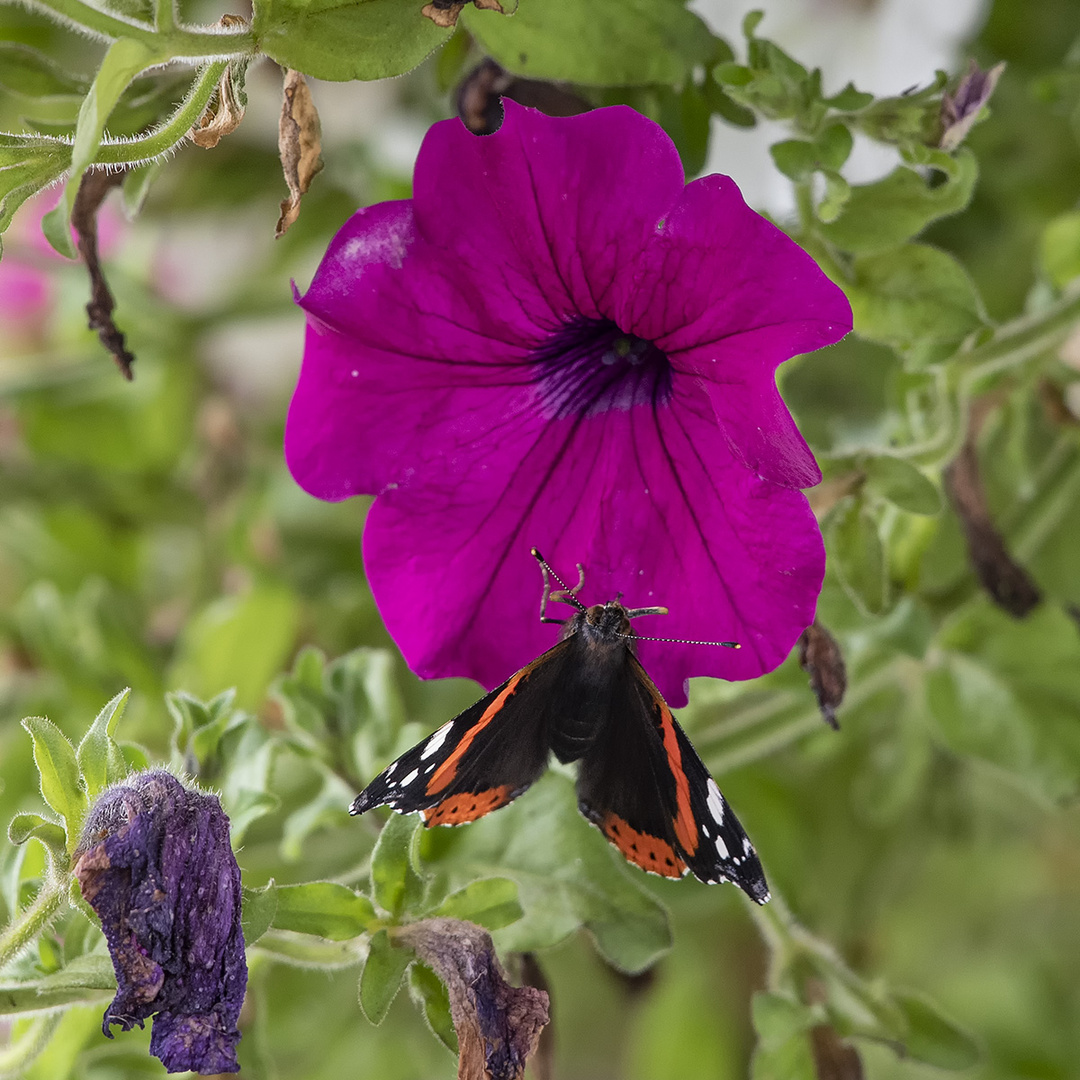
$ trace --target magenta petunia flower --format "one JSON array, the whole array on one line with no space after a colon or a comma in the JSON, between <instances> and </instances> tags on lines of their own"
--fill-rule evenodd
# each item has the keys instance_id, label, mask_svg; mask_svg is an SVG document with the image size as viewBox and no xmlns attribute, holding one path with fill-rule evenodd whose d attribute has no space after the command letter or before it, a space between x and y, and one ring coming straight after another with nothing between
<instances>
[{"instance_id":1,"label":"magenta petunia flower","mask_svg":"<svg viewBox=\"0 0 1080 1080\"><path fill-rule=\"evenodd\" d=\"M637 633L670 638L737 638L743 649L644 641L639 648L644 664L672 705L684 704L689 675L751 678L778 665L812 619L825 565L819 529L799 488L819 482L820 472L775 387L775 368L785 359L836 341L852 327L848 301L795 243L746 206L731 179L713 175L686 185L677 151L660 127L626 107L604 108L570 118L550 118L506 100L504 124L494 136L474 137L456 119L434 124L419 151L412 198L357 211L336 236L301 304L308 315L307 347L286 430L286 455L294 477L309 492L328 501L374 493L364 537L365 564L378 608L411 667L423 677L470 676L490 689L555 641L555 629L537 620L540 585L531 546L571 579L583 564L585 601L668 606L671 614L639 619Z\"/></svg>"}]
</instances>

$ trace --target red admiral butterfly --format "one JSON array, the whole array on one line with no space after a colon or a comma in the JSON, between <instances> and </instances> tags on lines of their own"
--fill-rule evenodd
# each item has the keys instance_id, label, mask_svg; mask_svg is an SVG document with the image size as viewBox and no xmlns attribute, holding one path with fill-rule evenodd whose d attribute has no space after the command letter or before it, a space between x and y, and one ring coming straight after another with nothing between
<instances>
[{"instance_id":1,"label":"red admiral butterfly","mask_svg":"<svg viewBox=\"0 0 1080 1080\"><path fill-rule=\"evenodd\" d=\"M631 863L664 877L679 878L689 871L705 883L733 881L759 904L770 898L762 867L750 841L672 713L633 652L631 618L667 612L664 608L627 609L616 600L586 608L575 595L581 585L550 594L547 563L533 550L545 576L540 618L564 625L559 642L504 683L389 765L354 801L349 812L359 814L384 804L402 813L420 812L426 826L460 824L478 819L521 795L544 771L552 752L561 763L580 761L577 785L579 809ZM546 618L547 601L572 603L578 610L568 621Z\"/></svg>"}]
</instances>

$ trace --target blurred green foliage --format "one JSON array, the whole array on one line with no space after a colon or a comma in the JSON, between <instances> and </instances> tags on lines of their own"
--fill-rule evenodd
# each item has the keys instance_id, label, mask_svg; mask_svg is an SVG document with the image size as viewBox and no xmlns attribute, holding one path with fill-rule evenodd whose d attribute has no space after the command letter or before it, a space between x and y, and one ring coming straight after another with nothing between
<instances>
[{"instance_id":1,"label":"blurred green foliage","mask_svg":"<svg viewBox=\"0 0 1080 1080\"><path fill-rule=\"evenodd\" d=\"M277 88L270 64L250 69L251 116L212 152L190 147L151 175L145 208L106 262L121 325L138 357L136 382L122 383L84 325L85 271L35 247L30 229L8 231L4 263L47 274L49 295L35 320L5 325L0 360L0 816L13 825L0 855L0 926L24 909L32 916L25 948L0 972L0 995L13 1022L0 1054L0 1073L46 1078L160 1075L143 1032L104 1042L99 1017L115 985L101 935L61 889L86 799L128 768L164 760L222 794L243 870L251 978L240 1061L251 1076L453 1077L448 999L436 976L391 942L394 926L434 913L483 923L505 956L535 952L552 988L558 1078L798 1080L829 1076L821 1057L850 1037L869 1078L929 1078L948 1068L985 1080L1074 1077L1080 1057L1080 996L1073 945L1080 908L1080 559L1080 305L1080 14L1072 0L996 0L970 52L982 65L1008 61L989 112L956 155L935 148L942 80L896 98L822 91L821 78L747 25L747 40L722 42L679 2L524 1L513 19L468 8L453 35L390 0L341 5L256 3L255 30L266 54L325 79L365 78L406 70L448 38L449 45L383 97L351 98L350 116L381 108L394 114L323 148L327 165L283 240L270 239L283 189L271 120ZM303 339L287 281L306 282L333 232L357 205L408 194L408 179L379 140L391 124L421 126L453 110L447 91L486 52L516 76L566 80L590 103L629 102L666 126L691 173L704 163L712 117L746 129L767 118L787 125L771 154L797 195L791 231L850 294L858 332L837 347L788 365L782 387L827 476L815 497L830 556L818 617L842 642L850 681L838 734L825 728L796 658L751 684L695 683L683 722L762 852L778 900L751 919L736 890L649 878L626 866L576 811L569 777L555 770L512 806L463 829L422 832L413 819L349 820L350 797L390 760L473 699L465 682L422 684L407 672L378 620L359 558L365 501L323 505L297 491L280 458L284 410ZM210 101L209 68L174 63L129 82L143 55L100 73L105 51L29 10L0 5L1 226L21 200L68 169L71 136L90 157L118 153L80 103L95 77L112 136L163 141L147 126ZM974 429L989 513L1045 598L1023 621L994 606L980 588L941 474ZM93 9L146 21L136 38L156 57L200 57L210 35L170 29L168 3ZM844 175L853 145L869 136L896 148L895 170L874 183L852 184ZM243 28L223 37L240 54L255 41Z\"/></svg>"}]
</instances>

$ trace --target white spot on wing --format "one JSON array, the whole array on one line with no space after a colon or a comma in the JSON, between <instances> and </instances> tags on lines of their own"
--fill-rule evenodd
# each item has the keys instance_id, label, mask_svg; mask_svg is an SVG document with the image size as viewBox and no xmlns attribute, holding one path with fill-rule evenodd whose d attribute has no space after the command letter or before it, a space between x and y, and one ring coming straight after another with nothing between
<instances>
[{"instance_id":1,"label":"white spot on wing","mask_svg":"<svg viewBox=\"0 0 1080 1080\"><path fill-rule=\"evenodd\" d=\"M450 721L437 730L429 739L425 747L420 756L421 760L425 760L439 750L453 726L453 721Z\"/></svg>"},{"instance_id":2,"label":"white spot on wing","mask_svg":"<svg viewBox=\"0 0 1080 1080\"><path fill-rule=\"evenodd\" d=\"M386 769L384 774L387 779L393 774L397 767L400 762L396 760Z\"/></svg>"},{"instance_id":3,"label":"white spot on wing","mask_svg":"<svg viewBox=\"0 0 1080 1080\"><path fill-rule=\"evenodd\" d=\"M725 810L725 805L724 800L714 780L710 777L707 783L707 804L711 814L717 824L722 824L724 820Z\"/></svg>"},{"instance_id":4,"label":"white spot on wing","mask_svg":"<svg viewBox=\"0 0 1080 1080\"><path fill-rule=\"evenodd\" d=\"M722 837L718 836L715 841L715 845L719 856L723 859L728 859L730 856L729 851Z\"/></svg>"},{"instance_id":5,"label":"white spot on wing","mask_svg":"<svg viewBox=\"0 0 1080 1080\"><path fill-rule=\"evenodd\" d=\"M406 787L412 783L418 776L418 770L414 769L400 781L401 787Z\"/></svg>"}]
</instances>

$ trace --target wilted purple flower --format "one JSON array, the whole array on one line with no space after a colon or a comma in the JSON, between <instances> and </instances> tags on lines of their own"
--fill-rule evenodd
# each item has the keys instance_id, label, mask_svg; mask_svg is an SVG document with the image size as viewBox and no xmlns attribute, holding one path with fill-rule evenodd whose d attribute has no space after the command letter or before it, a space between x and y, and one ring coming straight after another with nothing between
<instances>
[{"instance_id":1,"label":"wilted purple flower","mask_svg":"<svg viewBox=\"0 0 1080 1080\"><path fill-rule=\"evenodd\" d=\"M110 1026L118 1023L124 1031L154 1015L150 1050L172 1072L190 1070L208 1074L237 1071L238 1018L246 989L247 975L242 929L240 873L229 843L229 822L216 797L187 789L167 771L150 771L134 776L123 785L106 790L90 811L74 868L84 896L101 919L118 981L118 992L104 1015L103 1031L111 1037Z\"/></svg>"},{"instance_id":2,"label":"wilted purple flower","mask_svg":"<svg viewBox=\"0 0 1080 1080\"><path fill-rule=\"evenodd\" d=\"M553 119L505 101L505 122L495 135L476 138L454 119L433 125L418 155L412 199L359 210L335 237L302 304L309 316L305 358L286 429L286 453L293 475L306 490L326 500L376 493L364 536L368 578L387 627L421 676L467 675L493 687L556 639L536 617L539 588L531 545L572 578L576 563L585 566L585 596L592 604L622 594L629 605L666 604L671 615L640 621L639 633L670 638L737 638L743 650L644 641L640 651L649 671L673 706L685 703L688 675L755 676L778 664L812 618L825 564L817 525L799 488L820 480L818 468L776 390L774 372L780 361L838 340L852 325L845 296L789 238L746 206L731 179L713 175L686 185L676 149L660 127L624 106Z\"/></svg>"}]
</instances>

